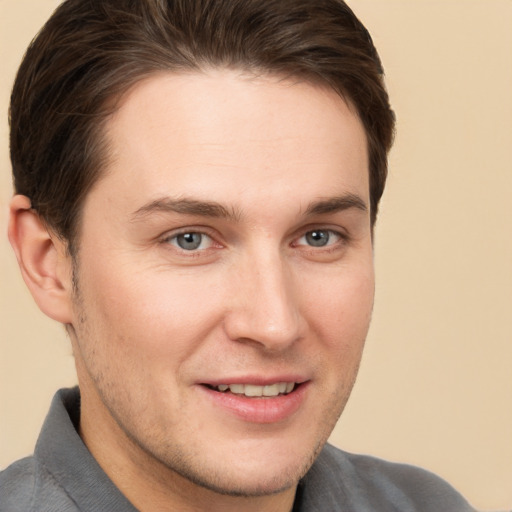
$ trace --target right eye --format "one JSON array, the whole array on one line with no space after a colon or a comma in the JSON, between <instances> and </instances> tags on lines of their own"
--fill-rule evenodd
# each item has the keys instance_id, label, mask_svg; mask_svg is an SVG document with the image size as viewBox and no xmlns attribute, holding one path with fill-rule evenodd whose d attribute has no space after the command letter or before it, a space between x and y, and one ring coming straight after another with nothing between
<instances>
[{"instance_id":1,"label":"right eye","mask_svg":"<svg viewBox=\"0 0 512 512\"><path fill-rule=\"evenodd\" d=\"M210 248L213 244L211 237L204 233L196 232L190 231L192 232L185 232L174 235L167 238L165 241L185 251L198 251Z\"/></svg>"}]
</instances>

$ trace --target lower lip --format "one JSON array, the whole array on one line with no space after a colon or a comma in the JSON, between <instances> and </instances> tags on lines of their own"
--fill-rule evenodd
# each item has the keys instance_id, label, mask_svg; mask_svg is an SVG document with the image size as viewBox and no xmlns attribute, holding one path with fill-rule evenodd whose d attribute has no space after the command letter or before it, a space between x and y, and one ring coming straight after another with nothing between
<instances>
[{"instance_id":1,"label":"lower lip","mask_svg":"<svg viewBox=\"0 0 512 512\"><path fill-rule=\"evenodd\" d=\"M281 395L271 398L251 398L226 392L218 392L202 385L200 387L214 404L233 414L244 421L254 423L276 423L284 420L290 417L298 410L305 399L308 383L303 383L293 391L286 395Z\"/></svg>"}]
</instances>

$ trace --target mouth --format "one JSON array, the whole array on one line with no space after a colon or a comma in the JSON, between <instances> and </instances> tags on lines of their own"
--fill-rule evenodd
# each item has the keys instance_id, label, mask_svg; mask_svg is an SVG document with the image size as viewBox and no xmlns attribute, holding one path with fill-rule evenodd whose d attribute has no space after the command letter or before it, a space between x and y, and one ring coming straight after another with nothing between
<instances>
[{"instance_id":1,"label":"mouth","mask_svg":"<svg viewBox=\"0 0 512 512\"><path fill-rule=\"evenodd\" d=\"M267 385L242 384L237 383L233 384L225 384L213 385L205 384L206 387L219 393L230 394L252 398L274 398L283 395L287 395L293 392L301 384L294 382L280 382Z\"/></svg>"},{"instance_id":2,"label":"mouth","mask_svg":"<svg viewBox=\"0 0 512 512\"><path fill-rule=\"evenodd\" d=\"M201 384L199 388L204 390L207 403L214 406L216 414L223 411L240 419L246 423L261 424L275 424L292 418L305 402L309 393L311 380L291 380L262 381L258 382L253 378L251 383L235 382L231 383L219 381Z\"/></svg>"}]
</instances>

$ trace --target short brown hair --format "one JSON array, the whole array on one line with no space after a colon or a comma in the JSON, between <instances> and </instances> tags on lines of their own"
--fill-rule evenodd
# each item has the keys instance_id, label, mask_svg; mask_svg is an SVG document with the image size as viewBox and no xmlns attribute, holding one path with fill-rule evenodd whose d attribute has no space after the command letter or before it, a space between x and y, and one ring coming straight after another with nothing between
<instances>
[{"instance_id":1,"label":"short brown hair","mask_svg":"<svg viewBox=\"0 0 512 512\"><path fill-rule=\"evenodd\" d=\"M159 71L199 70L206 67L224 67L298 77L327 84L354 105L364 125L368 141L372 225L375 220L387 173L387 154L393 141L394 117L384 85L381 62L368 32L343 0L66 0L58 8L29 47L17 75L12 94L10 112L12 165L16 192L28 196L42 219L60 236L67 240L71 251L77 236L77 227L84 198L99 177L108 153L101 127L112 110L113 101L139 80Z\"/></svg>"}]
</instances>

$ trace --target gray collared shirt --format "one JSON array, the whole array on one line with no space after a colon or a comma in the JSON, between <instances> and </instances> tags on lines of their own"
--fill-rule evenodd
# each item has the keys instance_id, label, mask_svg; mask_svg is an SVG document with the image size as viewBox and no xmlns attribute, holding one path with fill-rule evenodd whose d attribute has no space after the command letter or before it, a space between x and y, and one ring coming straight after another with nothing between
<instances>
[{"instance_id":1,"label":"gray collared shirt","mask_svg":"<svg viewBox=\"0 0 512 512\"><path fill-rule=\"evenodd\" d=\"M117 488L96 462L77 433L80 410L80 397L78 388L61 390L56 394L38 440L34 455L16 462L0 473L0 512L137 512L135 508ZM370 457L349 454L327 444L298 487L294 512L471 512L475 512L460 495L445 482L433 474L412 466L391 463Z\"/></svg>"}]
</instances>

